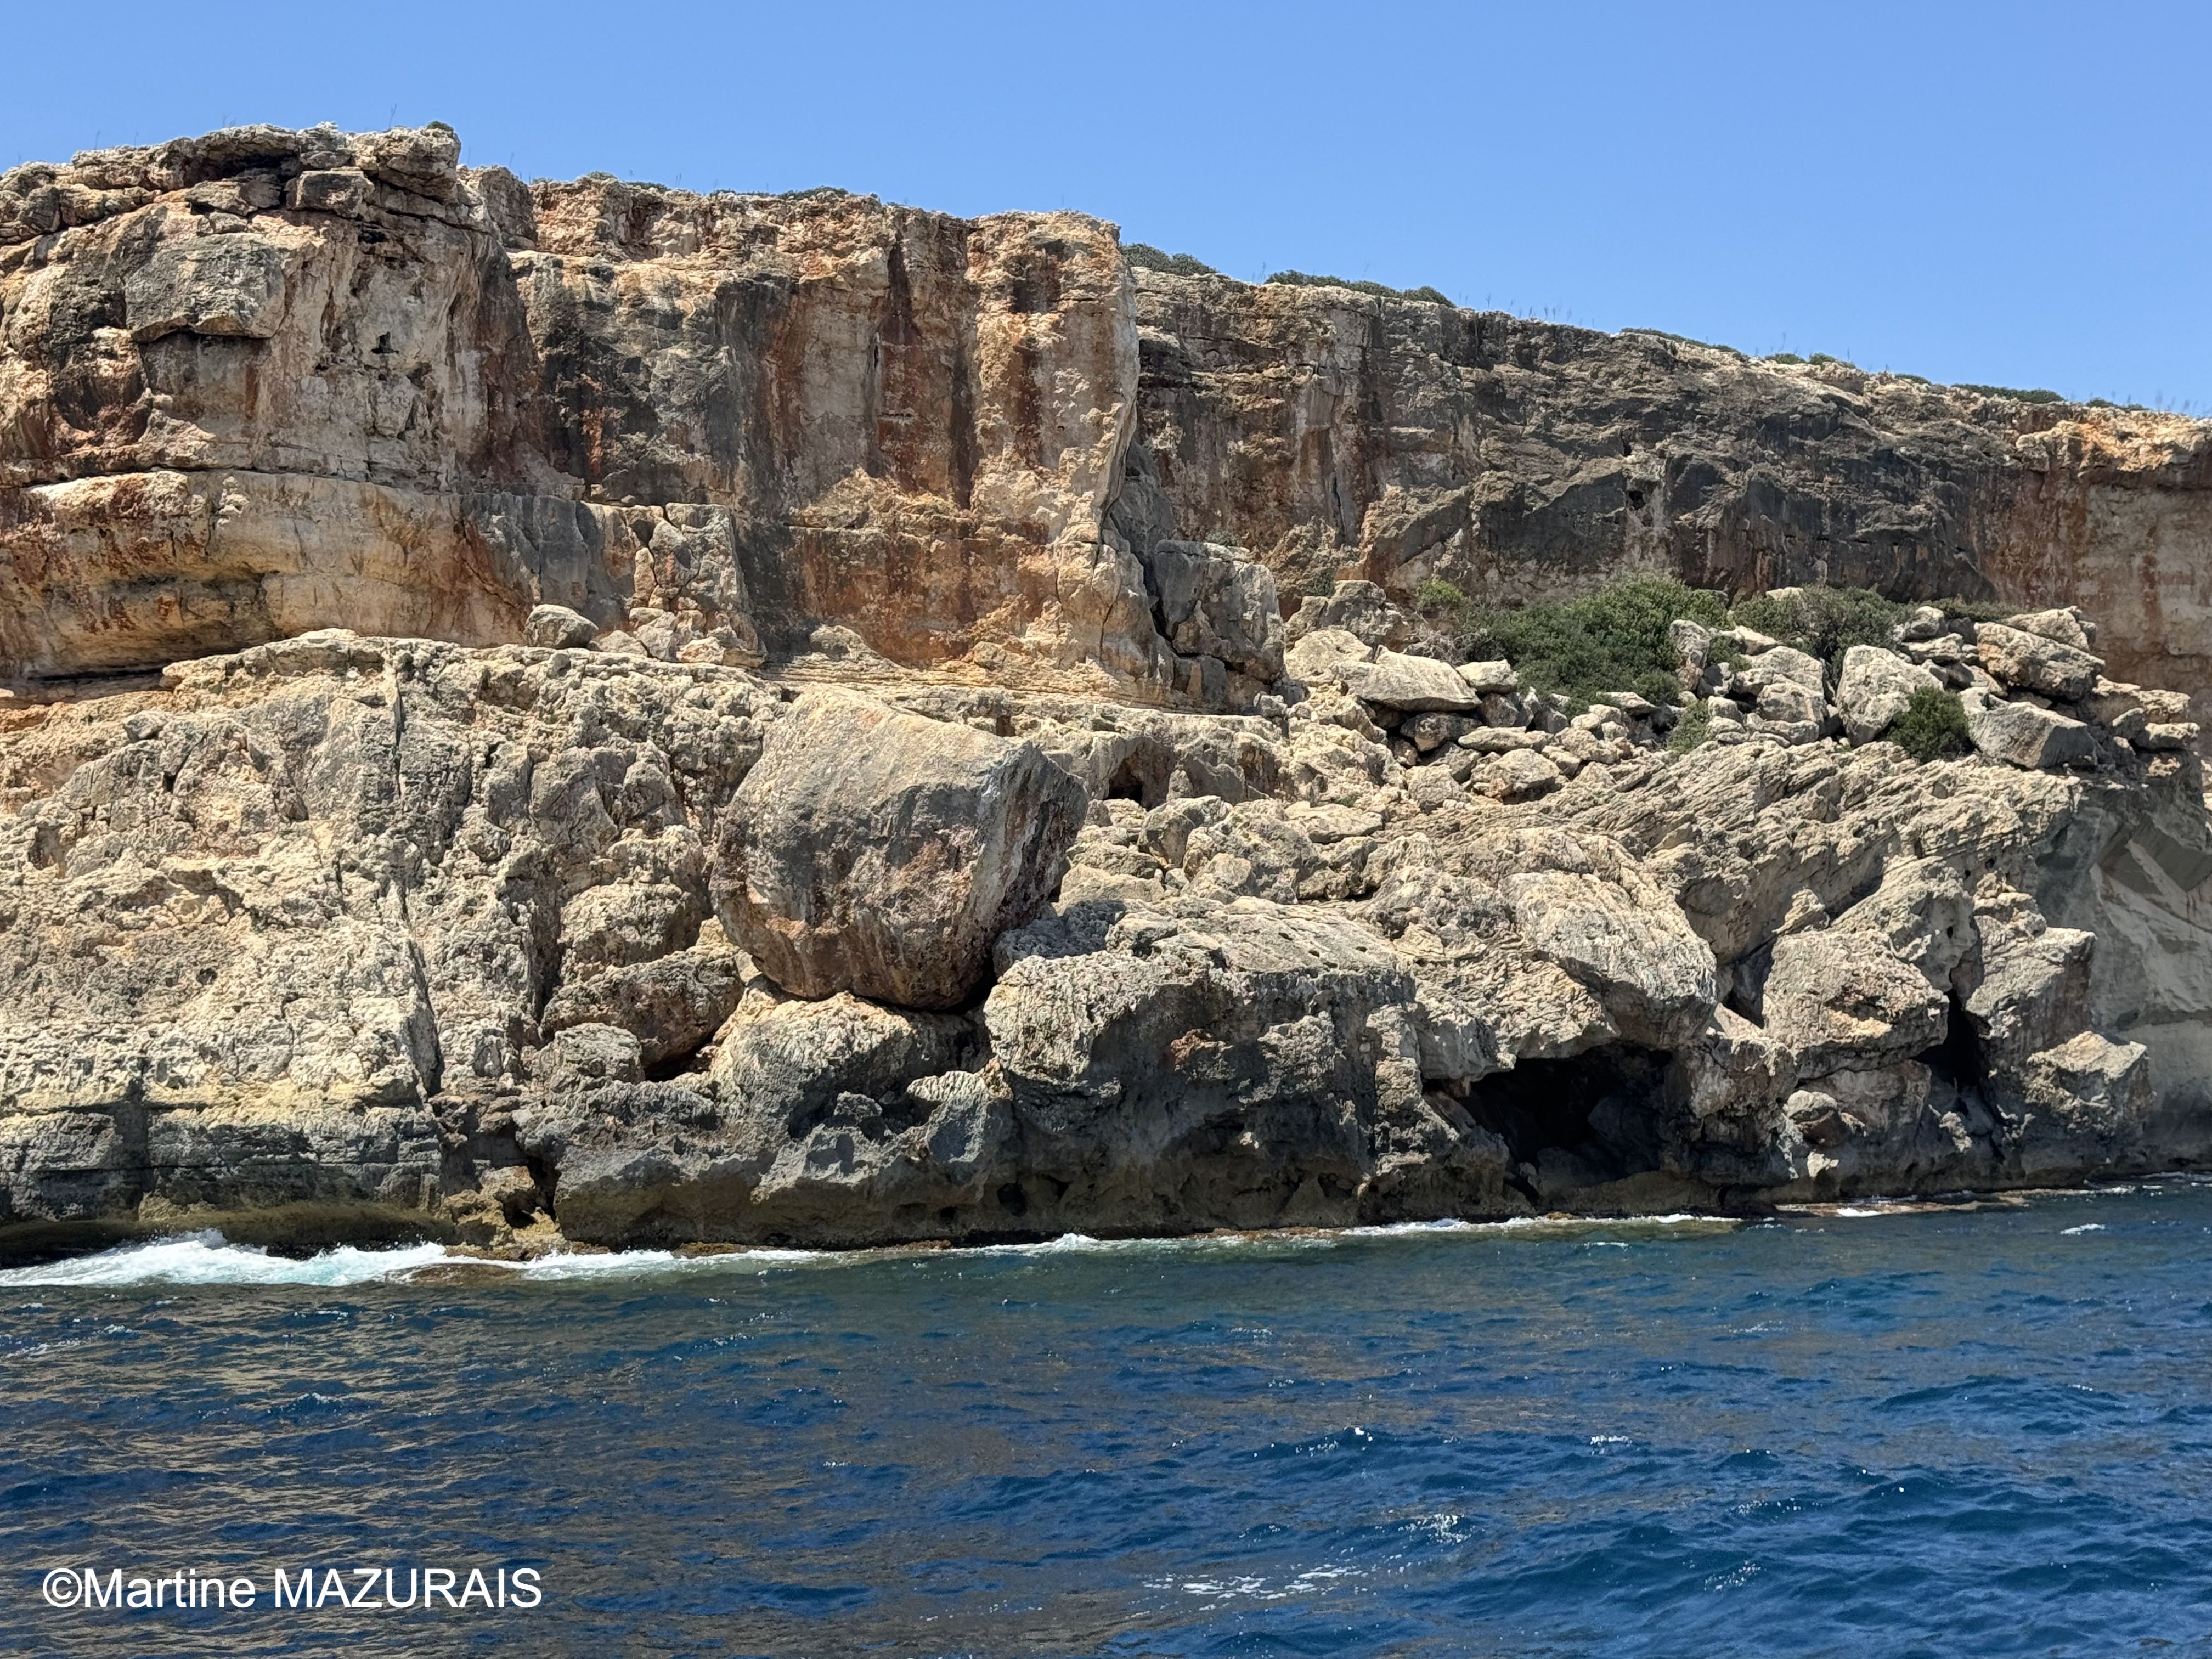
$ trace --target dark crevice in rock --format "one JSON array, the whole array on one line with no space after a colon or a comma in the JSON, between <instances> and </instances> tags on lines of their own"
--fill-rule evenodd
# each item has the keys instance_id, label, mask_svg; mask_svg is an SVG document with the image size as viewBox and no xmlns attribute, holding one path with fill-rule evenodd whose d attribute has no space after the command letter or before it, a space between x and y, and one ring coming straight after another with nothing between
<instances>
[{"instance_id":1,"label":"dark crevice in rock","mask_svg":"<svg viewBox=\"0 0 2212 1659\"><path fill-rule=\"evenodd\" d=\"M1916 1056L1918 1062L1929 1067L1935 1076L1961 1092L1983 1086L1990 1075L1987 1057L1976 1019L1966 1009L1955 992L1950 998L1946 1033L1943 1042Z\"/></svg>"},{"instance_id":2,"label":"dark crevice in rock","mask_svg":"<svg viewBox=\"0 0 2212 1659\"><path fill-rule=\"evenodd\" d=\"M1764 996L1765 983L1772 966L1773 944L1771 940L1729 964L1729 989L1723 1001L1729 1008L1755 1025L1765 1026Z\"/></svg>"}]
</instances>

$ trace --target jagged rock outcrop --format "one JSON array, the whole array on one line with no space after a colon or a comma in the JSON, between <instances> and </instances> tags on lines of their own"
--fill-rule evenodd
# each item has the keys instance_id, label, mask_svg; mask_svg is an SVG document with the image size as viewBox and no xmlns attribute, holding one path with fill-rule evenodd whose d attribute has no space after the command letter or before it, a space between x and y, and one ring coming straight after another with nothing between
<instances>
[{"instance_id":1,"label":"jagged rock outcrop","mask_svg":"<svg viewBox=\"0 0 2212 1659\"><path fill-rule=\"evenodd\" d=\"M13 710L1 735L0 1248L20 1250L241 1214L295 1239L409 1228L482 1242L886 1241L1709 1206L2082 1178L2197 1158L2212 1150L2212 934L2198 915L2212 848L2194 751L2148 736L2144 691L2103 681L2077 708L2094 750L2054 770L1980 753L1921 765L1885 740L1847 744L1825 702L1802 732L1715 720L1687 753L1662 746L1668 711L1626 695L1566 719L1494 662L1443 671L1486 702L1478 717L1372 701L1378 687L1426 703L1426 683L1356 676L1255 716L1184 714L1057 695L879 683L872 693L779 688L740 668L599 648L458 646L323 632L172 667L162 688ZM908 922L933 971L915 981L841 981L851 938L781 956L746 915L806 921L796 908L726 890L758 846L830 891L873 859L890 962ZM978 902L969 927L905 908L897 857L941 831L978 841L978 857L908 866ZM1713 702L1752 709L1794 673L1727 671ZM950 816L845 805L902 798L958 794ZM1090 803L1044 914L1062 836L1047 820ZM992 957L980 982L933 970L980 940ZM2045 710L1971 662L1990 707ZM1499 787L1495 766L1541 766L1541 787ZM1437 720L1464 723L1425 749L1406 732ZM794 811L828 840L776 830Z\"/></svg>"}]
</instances>

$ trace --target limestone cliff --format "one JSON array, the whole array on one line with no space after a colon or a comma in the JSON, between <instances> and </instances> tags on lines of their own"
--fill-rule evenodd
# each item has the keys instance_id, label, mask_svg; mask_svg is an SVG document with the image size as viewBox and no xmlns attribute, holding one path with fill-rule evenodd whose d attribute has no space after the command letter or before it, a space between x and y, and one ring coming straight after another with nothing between
<instances>
[{"instance_id":1,"label":"limestone cliff","mask_svg":"<svg viewBox=\"0 0 2212 1659\"><path fill-rule=\"evenodd\" d=\"M1135 525L1157 495L1187 532L1226 532L1268 562L1286 594L1334 576L1363 576L1405 596L1430 575L1504 601L1564 595L1632 571L1668 571L1692 584L1740 592L1809 583L1874 587L1895 598L1992 597L2016 605L2077 604L2100 618L2115 672L2204 696L2212 667L2212 423L2144 410L2023 403L1847 366L1781 366L1649 331L1605 333L1336 288L1248 283L1142 269L1136 272L1140 348L1139 428L1121 520Z\"/></svg>"},{"instance_id":2,"label":"limestone cliff","mask_svg":"<svg viewBox=\"0 0 2212 1659\"><path fill-rule=\"evenodd\" d=\"M1110 226L1072 212L959 220L835 191L704 197L599 176L526 187L498 168L468 169L443 128L362 135L256 127L16 168L0 181L0 673L29 683L132 672L328 625L495 644L538 601L565 604L665 657L781 662L844 678L878 663L971 682L1106 691L1153 702L1243 707L1273 674L1263 611L1333 576L1363 576L1402 595L1432 574L1480 596L1553 595L1623 571L1662 569L1736 592L1808 581L2039 604L2076 602L2102 619L2115 672L2202 694L2211 683L2207 426L2164 415L2001 400L1839 366L1786 368L1645 331L1608 336L1408 299L1128 269ZM1169 540L1205 550L1211 607L1180 604L1153 556Z\"/></svg>"},{"instance_id":3,"label":"limestone cliff","mask_svg":"<svg viewBox=\"0 0 2212 1659\"><path fill-rule=\"evenodd\" d=\"M1070 213L954 220L835 192L703 198L602 178L535 185L461 166L452 133L246 128L0 179L0 1254L204 1221L303 1242L413 1231L495 1248L775 1239L830 1244L1700 1206L2092 1179L2212 1154L2212 840L2189 703L2212 653L2197 637L2206 428L2163 416L2003 402L1839 368L1783 368L1652 335L1603 336L1361 294L1130 270L1111 228ZM1818 578L1912 594L2033 598L2016 616L1929 605L1829 661L1739 624L1660 618L1661 685L1573 706L1500 662L1453 662L1392 599L1428 576L1522 599L1645 570L1742 589Z\"/></svg>"}]
</instances>

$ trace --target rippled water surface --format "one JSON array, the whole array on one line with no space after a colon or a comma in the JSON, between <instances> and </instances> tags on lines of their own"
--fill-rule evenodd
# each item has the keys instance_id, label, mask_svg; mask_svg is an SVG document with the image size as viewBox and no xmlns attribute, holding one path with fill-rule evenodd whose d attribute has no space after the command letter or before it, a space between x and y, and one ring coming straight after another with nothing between
<instances>
[{"instance_id":1,"label":"rippled water surface","mask_svg":"<svg viewBox=\"0 0 2212 1659\"><path fill-rule=\"evenodd\" d=\"M1565 1224L857 1256L586 1257L520 1270L452 1267L434 1249L283 1261L200 1237L0 1276L0 1647L40 1654L666 1655L2212 1655L2212 1188L2162 1184L1985 1207L1797 1216L1777 1224ZM538 1610L269 1609L270 1570L318 1565L538 1567L547 1591ZM54 1565L251 1576L265 1587L254 1611L49 1609L39 1583Z\"/></svg>"}]
</instances>

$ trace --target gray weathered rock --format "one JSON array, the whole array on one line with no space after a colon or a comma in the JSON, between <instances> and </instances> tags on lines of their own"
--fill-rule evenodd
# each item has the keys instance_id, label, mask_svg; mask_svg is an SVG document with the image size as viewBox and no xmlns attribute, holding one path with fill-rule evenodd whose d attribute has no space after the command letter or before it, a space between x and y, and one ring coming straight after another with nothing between
<instances>
[{"instance_id":1,"label":"gray weathered rock","mask_svg":"<svg viewBox=\"0 0 2212 1659\"><path fill-rule=\"evenodd\" d=\"M820 997L842 990L906 1006L944 1009L963 1002L985 976L998 934L1032 917L1058 880L1060 861L1084 816L1084 787L1035 746L912 715L849 691L824 690L804 696L777 726L734 801L716 853L715 903L726 930L775 982L799 996Z\"/></svg>"},{"instance_id":2,"label":"gray weathered rock","mask_svg":"<svg viewBox=\"0 0 2212 1659\"><path fill-rule=\"evenodd\" d=\"M1346 629L1333 627L1316 628L1301 635L1285 652L1285 672L1289 678L1305 684L1343 684L1351 677L1346 671L1363 667L1374 660L1377 650Z\"/></svg>"},{"instance_id":3,"label":"gray weathered rock","mask_svg":"<svg viewBox=\"0 0 2212 1659\"><path fill-rule=\"evenodd\" d=\"M2039 635L2087 652L2094 651L2096 627L2077 605L2045 610L2006 617L2003 626Z\"/></svg>"},{"instance_id":4,"label":"gray weathered rock","mask_svg":"<svg viewBox=\"0 0 2212 1659\"><path fill-rule=\"evenodd\" d=\"M1158 599L1163 636L1180 655L1212 657L1260 682L1272 684L1284 672L1283 624L1278 607L1273 572L1242 550L1205 544L1168 540L1157 544L1144 561Z\"/></svg>"},{"instance_id":5,"label":"gray weathered rock","mask_svg":"<svg viewBox=\"0 0 2212 1659\"><path fill-rule=\"evenodd\" d=\"M1346 675L1346 683L1363 702L1407 713L1439 712L1475 713L1482 708L1482 695L1449 664L1433 658L1413 656L1386 649L1378 653L1371 665Z\"/></svg>"},{"instance_id":6,"label":"gray weathered rock","mask_svg":"<svg viewBox=\"0 0 2212 1659\"><path fill-rule=\"evenodd\" d=\"M543 604L532 609L523 626L523 641L536 647L577 648L589 647L599 630L590 619L565 606Z\"/></svg>"},{"instance_id":7,"label":"gray weathered rock","mask_svg":"<svg viewBox=\"0 0 2212 1659\"><path fill-rule=\"evenodd\" d=\"M1942 690L1942 683L1930 671L1878 647L1854 646L1846 652L1837 690L1836 703L1847 734L1854 743L1874 742L1908 706L1917 690Z\"/></svg>"},{"instance_id":8,"label":"gray weathered rock","mask_svg":"<svg viewBox=\"0 0 2212 1659\"><path fill-rule=\"evenodd\" d=\"M1966 708L1969 737L1979 751L1993 759L2028 769L2050 769L2094 762L2097 750L2095 733L2088 725L2029 703L1996 701L1970 690L1960 695Z\"/></svg>"},{"instance_id":9,"label":"gray weathered rock","mask_svg":"<svg viewBox=\"0 0 2212 1659\"><path fill-rule=\"evenodd\" d=\"M2103 661L2081 648L2055 638L1997 623L1983 623L1976 629L1975 641L1981 666L2007 687L2039 692L2073 702L2088 696L2104 667Z\"/></svg>"}]
</instances>

